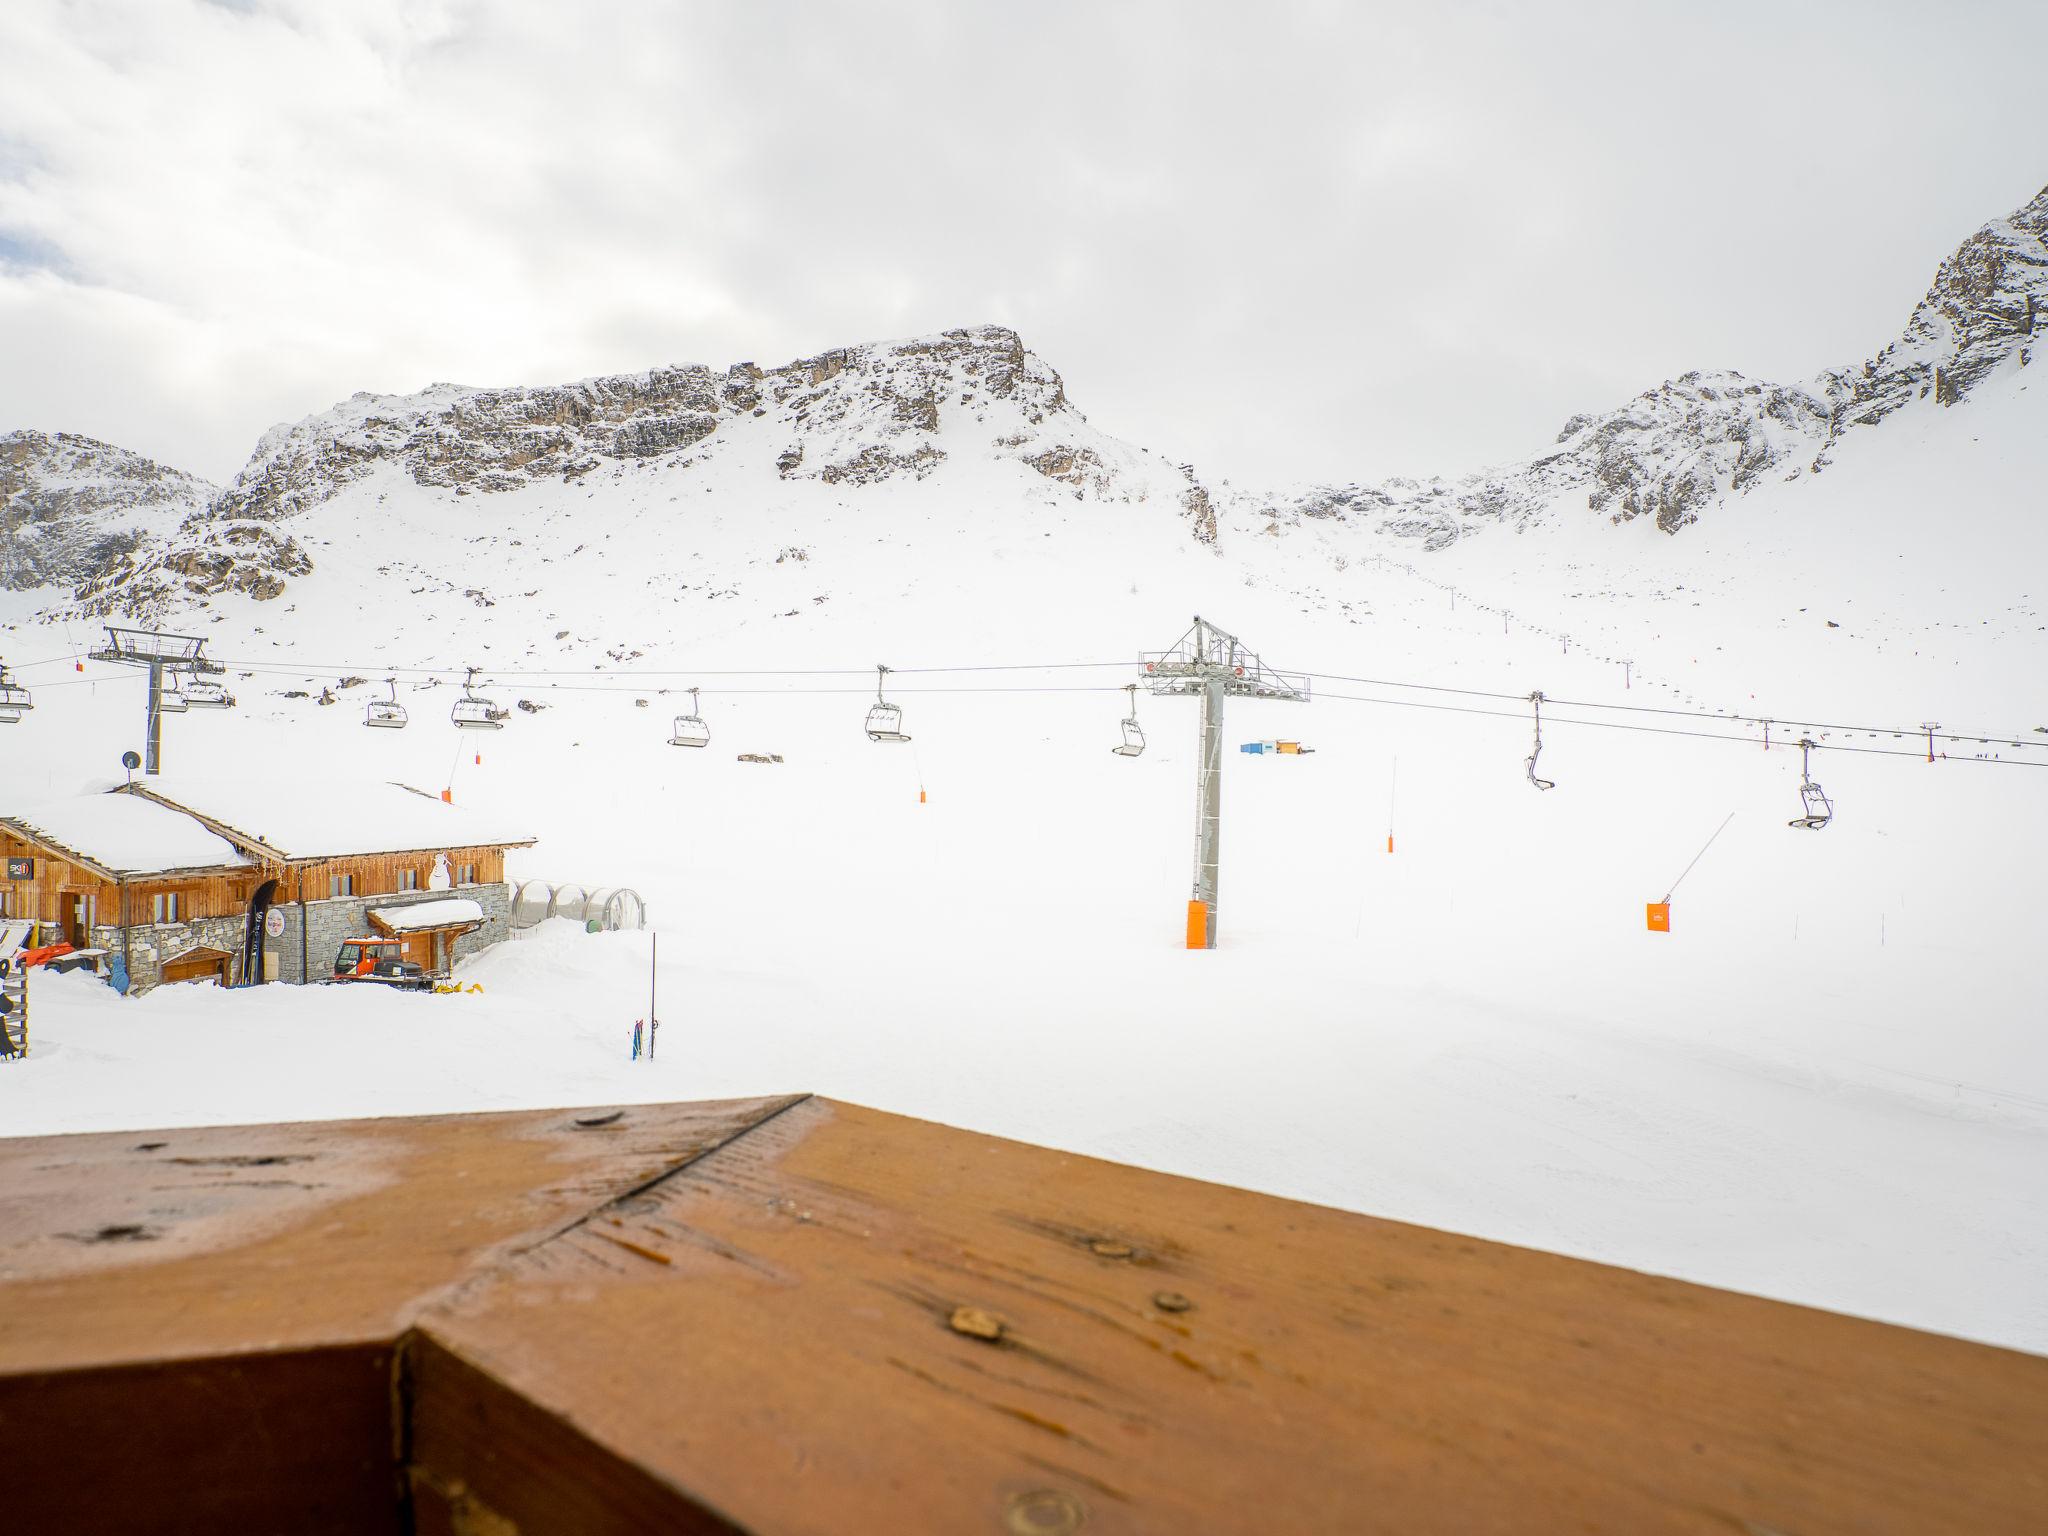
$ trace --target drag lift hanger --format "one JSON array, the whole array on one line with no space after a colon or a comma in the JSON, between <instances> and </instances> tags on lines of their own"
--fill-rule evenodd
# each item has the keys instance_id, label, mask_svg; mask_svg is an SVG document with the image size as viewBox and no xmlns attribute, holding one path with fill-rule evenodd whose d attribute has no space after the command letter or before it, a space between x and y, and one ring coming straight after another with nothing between
<instances>
[{"instance_id":1,"label":"drag lift hanger","mask_svg":"<svg viewBox=\"0 0 2048 1536\"><path fill-rule=\"evenodd\" d=\"M451 720L459 729L501 729L507 712L498 708L492 699L474 694L473 687L478 668L470 667L463 688L463 696L456 700L451 711Z\"/></svg>"},{"instance_id":2,"label":"drag lift hanger","mask_svg":"<svg viewBox=\"0 0 2048 1536\"><path fill-rule=\"evenodd\" d=\"M900 707L887 702L883 695L883 687L888 667L878 665L877 703L868 710L865 723L865 729L870 741L900 743L912 740L902 730L902 711Z\"/></svg>"},{"instance_id":3,"label":"drag lift hanger","mask_svg":"<svg viewBox=\"0 0 2048 1536\"><path fill-rule=\"evenodd\" d=\"M33 708L32 695L28 689L18 684L4 665L0 663L0 724L18 724L24 713Z\"/></svg>"},{"instance_id":4,"label":"drag lift hanger","mask_svg":"<svg viewBox=\"0 0 2048 1536\"><path fill-rule=\"evenodd\" d=\"M1555 788L1555 782L1537 776L1536 767L1542 748L1540 708L1544 695L1539 691L1530 695L1534 716L1534 739L1532 751L1525 763L1528 779L1539 791Z\"/></svg>"},{"instance_id":5,"label":"drag lift hanger","mask_svg":"<svg viewBox=\"0 0 2048 1536\"><path fill-rule=\"evenodd\" d=\"M1792 828L1818 830L1829 825L1833 817L1832 805L1819 784L1810 778L1809 756L1816 743L1806 737L1798 742L1802 752L1802 781L1800 792L1803 814L1787 824Z\"/></svg>"},{"instance_id":6,"label":"drag lift hanger","mask_svg":"<svg viewBox=\"0 0 2048 1536\"><path fill-rule=\"evenodd\" d=\"M1130 695L1129 712L1121 722L1123 738L1122 744L1111 749L1115 755L1134 758L1142 754L1145 748L1145 738L1136 713L1135 698L1138 684L1127 684L1124 690Z\"/></svg>"},{"instance_id":7,"label":"drag lift hanger","mask_svg":"<svg viewBox=\"0 0 2048 1536\"><path fill-rule=\"evenodd\" d=\"M372 700L367 704L364 723L368 727L386 729L403 729L408 723L409 717L407 709L397 700L395 678L386 679L390 692L390 698L386 700Z\"/></svg>"},{"instance_id":8,"label":"drag lift hanger","mask_svg":"<svg viewBox=\"0 0 2048 1536\"><path fill-rule=\"evenodd\" d=\"M698 688L693 687L689 690L692 701L690 713L675 718L669 744L677 747L700 748L707 746L710 740L708 725L699 715Z\"/></svg>"}]
</instances>

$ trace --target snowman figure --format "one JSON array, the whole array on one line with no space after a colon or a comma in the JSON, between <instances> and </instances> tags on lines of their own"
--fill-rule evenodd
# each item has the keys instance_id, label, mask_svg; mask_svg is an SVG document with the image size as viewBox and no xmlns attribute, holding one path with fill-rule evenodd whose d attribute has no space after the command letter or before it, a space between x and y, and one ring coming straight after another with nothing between
<instances>
[{"instance_id":1,"label":"snowman figure","mask_svg":"<svg viewBox=\"0 0 2048 1536\"><path fill-rule=\"evenodd\" d=\"M449 860L445 854L437 854L427 887L433 891L445 891L452 888L452 880Z\"/></svg>"}]
</instances>

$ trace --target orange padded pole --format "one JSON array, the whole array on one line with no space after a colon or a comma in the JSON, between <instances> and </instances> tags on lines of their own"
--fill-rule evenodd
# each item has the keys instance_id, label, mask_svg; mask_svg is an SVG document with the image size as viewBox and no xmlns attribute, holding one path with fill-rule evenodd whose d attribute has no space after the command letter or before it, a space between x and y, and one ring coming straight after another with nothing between
<instances>
[{"instance_id":1,"label":"orange padded pole","mask_svg":"<svg viewBox=\"0 0 2048 1536\"><path fill-rule=\"evenodd\" d=\"M1186 935L1186 947L1191 950L1207 949L1208 912L1206 903L1192 898L1188 903Z\"/></svg>"}]
</instances>

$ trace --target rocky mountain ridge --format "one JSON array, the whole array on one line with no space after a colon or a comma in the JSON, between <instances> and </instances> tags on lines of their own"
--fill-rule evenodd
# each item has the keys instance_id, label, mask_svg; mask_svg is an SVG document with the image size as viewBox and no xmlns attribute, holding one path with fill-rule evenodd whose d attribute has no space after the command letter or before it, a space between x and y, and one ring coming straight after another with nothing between
<instances>
[{"instance_id":1,"label":"rocky mountain ridge","mask_svg":"<svg viewBox=\"0 0 2048 1536\"><path fill-rule=\"evenodd\" d=\"M149 615L230 592L268 601L313 568L292 521L372 474L390 474L447 497L495 496L546 482L574 485L596 475L682 474L715 462L751 476L844 490L937 473L950 457L1012 462L1084 501L1171 499L1195 541L1214 544L1222 527L1266 532L1321 519L1436 549L1487 525L1523 527L1584 508L1617 524L1644 519L1674 535L1716 504L1765 481L1821 473L1842 434L1873 426L1918 400L1953 407L1999 368L2027 366L2048 297L2048 188L2011 216L1986 224L1943 261L1900 335L1859 366L1829 371L1803 385L1772 384L1729 371L1687 372L1608 412L1572 417L1549 452L1470 477L1319 486L1297 496L1212 495L1192 473L1097 431L1067 398L1061 377L1008 329L986 325L908 341L840 348L775 367L682 365L555 386L480 389L441 384L408 396L363 394L265 435L249 463L224 490L92 439L17 432L0 441L0 586L70 585L83 612Z\"/></svg>"},{"instance_id":2,"label":"rocky mountain ridge","mask_svg":"<svg viewBox=\"0 0 2048 1536\"><path fill-rule=\"evenodd\" d=\"M1380 483L1317 487L1295 498L1259 501L1255 513L1278 525L1306 518L1358 521L1380 533L1439 549L1485 524L1523 526L1554 511L1568 495L1583 494L1586 508L1619 524L1645 517L1671 535L1697 520L1704 510L1769 478L1790 479L1823 471L1842 434L1874 425L1918 399L1954 407L1996 369L2027 366L2048 316L2048 187L2017 211L1983 226L1943 261L1899 336L1857 367L1830 370L1804 385L1772 384L1729 371L1692 372L1645 392L1617 410L1574 417L1563 426L1552 451L1504 468L1451 481L1394 479Z\"/></svg>"},{"instance_id":3,"label":"rocky mountain ridge","mask_svg":"<svg viewBox=\"0 0 2048 1536\"><path fill-rule=\"evenodd\" d=\"M186 518L203 511L220 492L211 483L122 448L80 435L23 430L0 434L0 589L83 585L148 542L169 536Z\"/></svg>"},{"instance_id":4,"label":"rocky mountain ridge","mask_svg":"<svg viewBox=\"0 0 2048 1536\"><path fill-rule=\"evenodd\" d=\"M906 476L922 480L959 450L1018 463L1084 499L1146 500L1158 484L1157 465L1137 466L1138 451L1099 434L1067 400L1062 379L1006 328L985 325L907 341L841 348L766 370L746 361L721 370L690 364L557 386L479 389L443 384L411 396L357 395L318 415L270 431L233 483L185 521L175 538L112 559L77 592L88 611L155 611L182 598L237 592L265 600L312 567L285 524L380 469L399 471L414 483L458 497L507 493L548 480L574 484L598 472L674 473L725 460L763 476L853 489ZM1203 488L1185 471L1172 486L1196 538L1214 540L1214 518Z\"/></svg>"}]
</instances>

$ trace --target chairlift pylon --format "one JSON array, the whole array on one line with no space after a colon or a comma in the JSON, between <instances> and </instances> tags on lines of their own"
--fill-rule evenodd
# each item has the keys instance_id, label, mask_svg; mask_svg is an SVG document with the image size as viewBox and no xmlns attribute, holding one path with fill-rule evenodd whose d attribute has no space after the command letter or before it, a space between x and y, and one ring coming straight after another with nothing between
<instances>
[{"instance_id":1,"label":"chairlift pylon","mask_svg":"<svg viewBox=\"0 0 2048 1536\"><path fill-rule=\"evenodd\" d=\"M883 695L884 680L889 668L878 664L877 703L868 710L865 723L865 729L870 741L898 743L908 742L912 739L902 731L902 709L898 706L887 702Z\"/></svg>"},{"instance_id":2,"label":"chairlift pylon","mask_svg":"<svg viewBox=\"0 0 2048 1536\"><path fill-rule=\"evenodd\" d=\"M1555 782L1537 776L1536 767L1542 748L1540 708L1545 696L1538 690L1530 695L1534 717L1534 740L1531 754L1525 761L1528 780L1541 792L1555 787Z\"/></svg>"},{"instance_id":3,"label":"chairlift pylon","mask_svg":"<svg viewBox=\"0 0 2048 1536\"><path fill-rule=\"evenodd\" d=\"M1799 743L1802 753L1802 781L1800 792L1803 815L1787 823L1789 827L1810 830L1819 830L1829 825L1833 818L1833 808L1821 785L1811 779L1809 767L1809 753L1817 744L1810 739L1802 737Z\"/></svg>"},{"instance_id":4,"label":"chairlift pylon","mask_svg":"<svg viewBox=\"0 0 2048 1536\"><path fill-rule=\"evenodd\" d=\"M678 747L699 748L707 746L710 740L708 725L699 715L698 688L693 687L688 690L692 700L690 714L675 717L669 745Z\"/></svg>"},{"instance_id":5,"label":"chairlift pylon","mask_svg":"<svg viewBox=\"0 0 2048 1536\"><path fill-rule=\"evenodd\" d=\"M25 713L34 707L31 692L16 681L4 664L0 664L0 724L18 724Z\"/></svg>"},{"instance_id":6,"label":"chairlift pylon","mask_svg":"<svg viewBox=\"0 0 2048 1536\"><path fill-rule=\"evenodd\" d=\"M508 714L487 697L475 695L473 687L478 668L470 667L463 688L463 696L456 700L451 710L451 722L460 729L501 729Z\"/></svg>"},{"instance_id":7,"label":"chairlift pylon","mask_svg":"<svg viewBox=\"0 0 2048 1536\"><path fill-rule=\"evenodd\" d=\"M1113 754L1132 759L1142 754L1146 745L1143 731L1137 718L1135 700L1138 684L1126 684L1124 689L1130 696L1127 715L1121 722L1123 744L1111 748Z\"/></svg>"},{"instance_id":8,"label":"chairlift pylon","mask_svg":"<svg viewBox=\"0 0 2048 1536\"><path fill-rule=\"evenodd\" d=\"M364 723L367 727L385 729L402 729L408 724L409 715L405 706L398 701L395 677L386 679L390 692L390 698L386 700L370 700L366 706Z\"/></svg>"}]
</instances>

